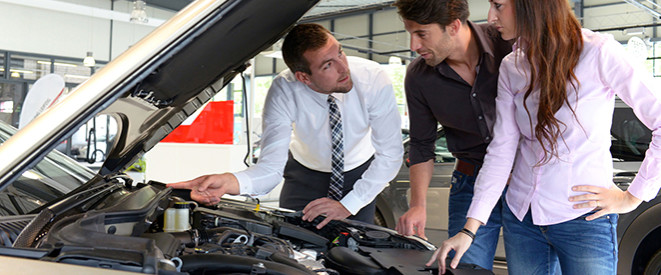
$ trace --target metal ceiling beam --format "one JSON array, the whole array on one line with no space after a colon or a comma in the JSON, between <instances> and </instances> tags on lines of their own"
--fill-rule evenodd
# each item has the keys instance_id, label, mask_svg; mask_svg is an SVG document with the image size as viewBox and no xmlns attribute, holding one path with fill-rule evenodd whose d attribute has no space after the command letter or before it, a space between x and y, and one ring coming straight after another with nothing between
<instances>
[{"instance_id":1,"label":"metal ceiling beam","mask_svg":"<svg viewBox=\"0 0 661 275\"><path fill-rule=\"evenodd\" d=\"M661 6L660 6L654 2L649 0L623 0L623 1L628 3L648 12L653 15L656 19L661 19L661 14L657 9L661 8Z\"/></svg>"},{"instance_id":2,"label":"metal ceiling beam","mask_svg":"<svg viewBox=\"0 0 661 275\"><path fill-rule=\"evenodd\" d=\"M182 9L192 2L194 1L190 0L146 0L147 5L150 6L168 10L174 11L176 12Z\"/></svg>"},{"instance_id":3,"label":"metal ceiling beam","mask_svg":"<svg viewBox=\"0 0 661 275\"><path fill-rule=\"evenodd\" d=\"M652 23L648 24L642 24L636 25L622 26L605 28L597 29L593 29L593 31L598 32L612 31L616 31L618 30L623 31L627 29L638 28L648 28L661 27L661 23Z\"/></svg>"},{"instance_id":4,"label":"metal ceiling beam","mask_svg":"<svg viewBox=\"0 0 661 275\"><path fill-rule=\"evenodd\" d=\"M314 7L309 13L300 20L302 23L306 23L324 20L326 20L353 15L359 14L363 14L379 10L393 9L396 8L392 6L393 1L387 1L374 4L358 6L355 6L343 9L337 9L332 11L320 13L315 13L315 9L319 7Z\"/></svg>"}]
</instances>

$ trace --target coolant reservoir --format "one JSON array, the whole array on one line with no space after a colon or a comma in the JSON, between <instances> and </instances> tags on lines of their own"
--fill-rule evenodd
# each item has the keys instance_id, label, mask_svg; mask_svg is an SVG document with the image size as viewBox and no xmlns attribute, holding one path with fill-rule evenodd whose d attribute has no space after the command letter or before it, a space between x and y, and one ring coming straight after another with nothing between
<instances>
[{"instance_id":1,"label":"coolant reservoir","mask_svg":"<svg viewBox=\"0 0 661 275\"><path fill-rule=\"evenodd\" d=\"M191 228L189 219L190 215L190 202L176 202L173 207L168 208L165 212L164 219L164 232L179 232L188 230Z\"/></svg>"}]
</instances>

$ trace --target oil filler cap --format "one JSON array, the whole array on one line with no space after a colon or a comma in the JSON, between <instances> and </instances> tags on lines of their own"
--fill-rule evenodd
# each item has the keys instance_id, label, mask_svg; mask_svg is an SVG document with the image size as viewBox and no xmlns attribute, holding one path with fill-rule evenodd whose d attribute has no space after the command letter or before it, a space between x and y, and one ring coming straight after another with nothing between
<instances>
[{"instance_id":1,"label":"oil filler cap","mask_svg":"<svg viewBox=\"0 0 661 275\"><path fill-rule=\"evenodd\" d=\"M366 237L372 240L380 241L381 240L387 240L390 236L391 235L386 232L380 231L369 231L365 232Z\"/></svg>"}]
</instances>

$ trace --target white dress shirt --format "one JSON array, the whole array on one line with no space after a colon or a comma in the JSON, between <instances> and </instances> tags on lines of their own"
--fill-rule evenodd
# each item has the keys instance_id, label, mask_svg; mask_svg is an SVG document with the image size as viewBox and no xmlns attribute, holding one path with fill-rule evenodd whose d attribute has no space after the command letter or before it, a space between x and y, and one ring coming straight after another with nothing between
<instances>
[{"instance_id":1,"label":"white dress shirt","mask_svg":"<svg viewBox=\"0 0 661 275\"><path fill-rule=\"evenodd\" d=\"M362 176L355 184L353 190L339 202L354 215L363 207L371 202L376 196L397 173L402 163L403 152L401 134L401 121L397 107L392 84L387 75L378 63L357 57L347 57L354 87L347 93L333 93L341 113L344 139L344 171L349 171L361 165L374 155L374 159ZM261 142L261 153L257 164L243 171L234 173L239 182L241 194L258 195L266 194L281 182L289 150L298 162L310 169L323 172L331 172L331 156L332 152L327 95L315 91L297 80L292 72L288 69L281 73L274 79L266 97L263 115L263 132Z\"/></svg>"},{"instance_id":2,"label":"white dress shirt","mask_svg":"<svg viewBox=\"0 0 661 275\"><path fill-rule=\"evenodd\" d=\"M564 104L554 115L560 121L561 135L557 140L558 157L545 164L536 166L543 155L542 148L533 133L536 121L539 98L539 89L534 90L526 102L533 120L531 124L524 106L524 96L529 80L529 67L521 43L517 42L514 51L503 59L500 69L498 95L496 99L497 117L494 127L494 138L488 147L484 163L476 181L475 193L467 216L486 222L512 171L511 178L506 198L509 207L518 219L522 220L530 208L534 225L552 225L571 220L593 210L589 208L573 209L574 202L568 201L569 197L584 194L570 190L575 185L590 185L608 188L613 185L613 166L610 152L611 140L610 132L616 95L631 107L640 121L653 131L652 139L638 173L628 189L633 196L648 201L656 196L661 186L661 92L643 66L634 66L624 48L609 35L597 33L584 29L582 33L584 46L574 72L580 83L577 90L568 85L567 96L575 114Z\"/></svg>"}]
</instances>

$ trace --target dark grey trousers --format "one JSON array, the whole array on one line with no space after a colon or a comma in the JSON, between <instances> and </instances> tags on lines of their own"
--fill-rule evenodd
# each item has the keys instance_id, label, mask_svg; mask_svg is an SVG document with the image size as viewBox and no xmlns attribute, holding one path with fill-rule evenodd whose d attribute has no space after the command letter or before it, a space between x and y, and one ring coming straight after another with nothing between
<instances>
[{"instance_id":1,"label":"dark grey trousers","mask_svg":"<svg viewBox=\"0 0 661 275\"><path fill-rule=\"evenodd\" d=\"M308 203L319 198L327 197L331 173L321 172L307 168L295 160L290 153L288 161L284 170L284 182L282 190L280 194L280 207L296 210L303 210ZM371 157L368 161L354 169L344 173L344 185L342 197L352 190L354 184L362 175L369 166L374 157ZM374 224L375 202L373 201L364 207L355 215L350 216L349 219L356 220L372 224Z\"/></svg>"}]
</instances>

